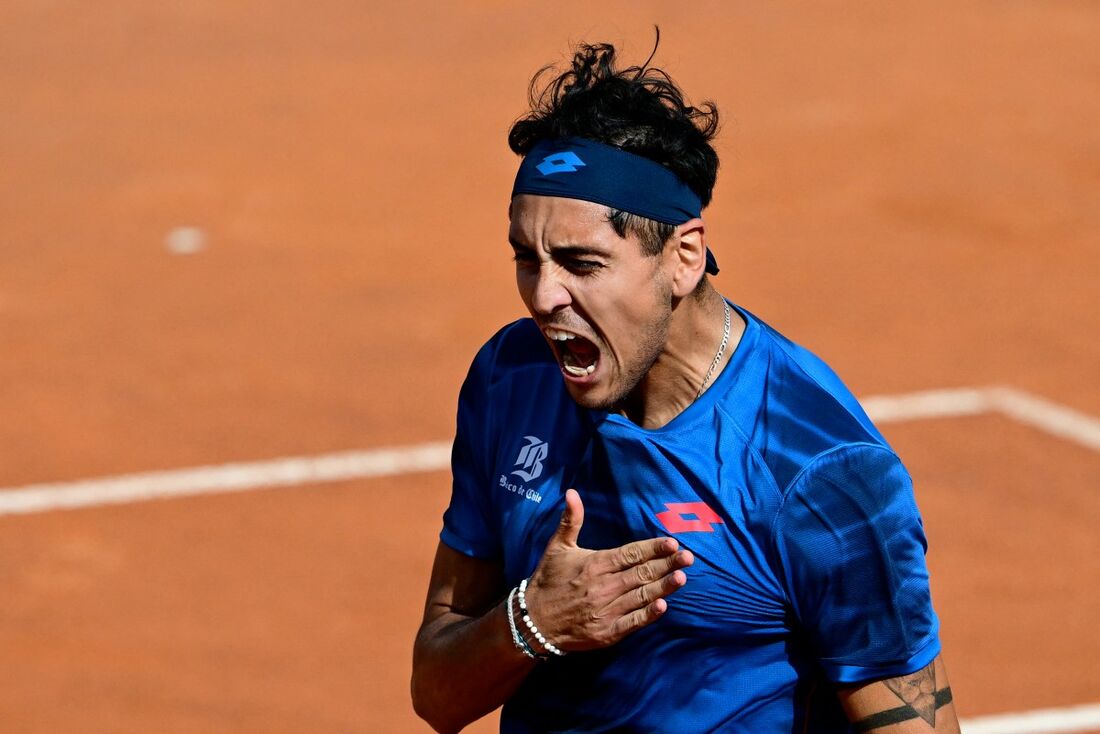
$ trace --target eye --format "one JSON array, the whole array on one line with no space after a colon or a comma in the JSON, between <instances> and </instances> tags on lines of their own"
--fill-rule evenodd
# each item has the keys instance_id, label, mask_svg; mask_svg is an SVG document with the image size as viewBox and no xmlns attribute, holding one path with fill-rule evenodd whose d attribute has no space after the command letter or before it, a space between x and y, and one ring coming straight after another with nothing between
<instances>
[{"instance_id":1,"label":"eye","mask_svg":"<svg viewBox=\"0 0 1100 734\"><path fill-rule=\"evenodd\" d=\"M516 263L525 264L529 264L537 262L537 258L533 252L523 249L515 249L512 258Z\"/></svg>"},{"instance_id":2,"label":"eye","mask_svg":"<svg viewBox=\"0 0 1100 734\"><path fill-rule=\"evenodd\" d=\"M593 260L573 258L568 258L564 264L571 271L583 274L588 273L592 273L604 267L603 263Z\"/></svg>"}]
</instances>

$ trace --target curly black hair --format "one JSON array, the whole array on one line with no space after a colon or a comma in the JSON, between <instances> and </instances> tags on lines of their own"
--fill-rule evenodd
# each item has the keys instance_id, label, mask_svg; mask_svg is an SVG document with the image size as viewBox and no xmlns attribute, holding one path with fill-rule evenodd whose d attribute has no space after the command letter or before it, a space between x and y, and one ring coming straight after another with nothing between
<instances>
[{"instance_id":1,"label":"curly black hair","mask_svg":"<svg viewBox=\"0 0 1100 734\"><path fill-rule=\"evenodd\" d=\"M718 157L710 142L718 132L718 110L712 101L704 101L698 108L689 104L681 90L664 70L649 66L658 45L643 65L616 69L616 48L608 43L578 45L569 68L543 83L544 76L556 72L554 64L542 68L532 77L528 94L530 111L513 124L508 135L509 146L516 154L525 155L541 140L563 137L580 137L598 141L653 160L674 172L700 199L704 207L709 204L717 175ZM644 251L652 255L660 253L674 227L619 210L611 210L609 221L621 237L632 231L638 235Z\"/></svg>"}]
</instances>

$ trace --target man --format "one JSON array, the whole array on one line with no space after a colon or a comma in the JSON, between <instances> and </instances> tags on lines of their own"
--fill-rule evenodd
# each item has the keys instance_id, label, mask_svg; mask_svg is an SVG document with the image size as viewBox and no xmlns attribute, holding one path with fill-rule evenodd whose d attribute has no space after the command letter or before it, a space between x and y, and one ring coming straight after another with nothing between
<instances>
[{"instance_id":1,"label":"man","mask_svg":"<svg viewBox=\"0 0 1100 734\"><path fill-rule=\"evenodd\" d=\"M957 732L924 565L925 540L907 472L848 391L822 362L716 292L706 274L716 272L700 210L709 203L719 161L709 142L718 127L714 105L691 108L667 74L645 66L616 70L613 46L581 46L570 68L532 96L532 111L510 131L510 147L523 156L509 211L519 293L532 317L505 327L481 349L461 392L453 463L454 484L414 652L413 698L416 711L440 732L453 732L503 704L501 727L504 732Z\"/></svg>"}]
</instances>

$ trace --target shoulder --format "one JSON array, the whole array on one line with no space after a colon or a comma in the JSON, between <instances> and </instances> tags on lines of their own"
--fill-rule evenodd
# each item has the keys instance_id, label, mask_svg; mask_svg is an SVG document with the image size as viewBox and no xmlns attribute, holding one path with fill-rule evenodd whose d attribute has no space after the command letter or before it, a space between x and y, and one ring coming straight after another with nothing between
<instances>
[{"instance_id":1,"label":"shoulder","mask_svg":"<svg viewBox=\"0 0 1100 734\"><path fill-rule=\"evenodd\" d=\"M471 370L483 373L522 367L526 365L539 365L552 362L552 355L534 321L529 318L522 318L500 328L477 352Z\"/></svg>"},{"instance_id":2,"label":"shoulder","mask_svg":"<svg viewBox=\"0 0 1100 734\"><path fill-rule=\"evenodd\" d=\"M769 467L780 489L785 487L816 458L846 446L877 446L889 450L889 445L839 376L817 355L791 340L755 316L746 315L755 321L759 336L755 341L753 368L755 379L747 381L745 393L738 396L743 414L746 409L750 412L741 418L750 442Z\"/></svg>"},{"instance_id":3,"label":"shoulder","mask_svg":"<svg viewBox=\"0 0 1100 734\"><path fill-rule=\"evenodd\" d=\"M480 436L480 441L487 446L510 443L515 437L538 436L543 440L574 432L580 420L580 411L566 389L556 360L540 331L531 319L521 319L502 328L479 350L460 393L458 415L459 427L472 436Z\"/></svg>"},{"instance_id":4,"label":"shoulder","mask_svg":"<svg viewBox=\"0 0 1100 734\"><path fill-rule=\"evenodd\" d=\"M463 388L465 394L476 390L488 391L525 377L539 379L547 373L556 374L556 366L549 348L532 319L524 318L513 322L501 328L479 349L472 363Z\"/></svg>"},{"instance_id":5,"label":"shoulder","mask_svg":"<svg viewBox=\"0 0 1100 734\"><path fill-rule=\"evenodd\" d=\"M886 445L884 439L847 386L831 367L818 355L793 341L766 324L762 324L765 337L772 352L772 363L776 372L769 386L772 397L812 414L818 426L823 422L834 430L837 442L866 440Z\"/></svg>"}]
</instances>

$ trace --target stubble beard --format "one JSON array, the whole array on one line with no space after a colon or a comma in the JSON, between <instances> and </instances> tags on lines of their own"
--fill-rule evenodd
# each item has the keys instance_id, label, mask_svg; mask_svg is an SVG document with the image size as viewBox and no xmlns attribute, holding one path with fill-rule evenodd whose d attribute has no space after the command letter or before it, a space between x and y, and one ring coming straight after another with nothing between
<instances>
[{"instance_id":1,"label":"stubble beard","mask_svg":"<svg viewBox=\"0 0 1100 734\"><path fill-rule=\"evenodd\" d=\"M630 400L662 353L667 340L669 317L667 313L661 320L654 325L654 329L646 334L645 340L641 346L639 356L630 369L624 372L619 393L609 400L602 410L620 410L622 406Z\"/></svg>"},{"instance_id":2,"label":"stubble beard","mask_svg":"<svg viewBox=\"0 0 1100 734\"><path fill-rule=\"evenodd\" d=\"M585 408L606 411L616 411L631 398L661 355L666 345L671 318L671 308L665 308L660 316L647 328L634 358L626 365L620 363L620 375L615 392L600 400L591 402L574 399Z\"/></svg>"}]
</instances>

